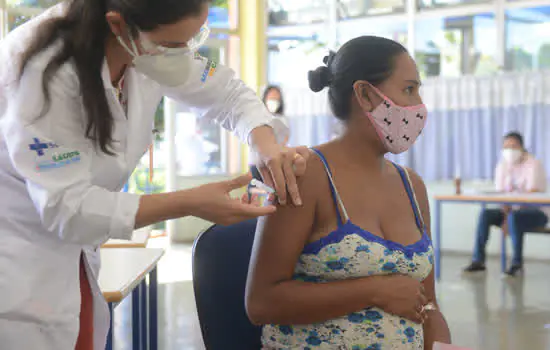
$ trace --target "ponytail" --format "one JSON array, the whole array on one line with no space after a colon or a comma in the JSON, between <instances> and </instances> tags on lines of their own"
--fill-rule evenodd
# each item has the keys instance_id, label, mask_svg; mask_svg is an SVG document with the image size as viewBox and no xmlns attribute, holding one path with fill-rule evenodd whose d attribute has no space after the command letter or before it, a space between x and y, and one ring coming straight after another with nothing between
<instances>
[{"instance_id":1,"label":"ponytail","mask_svg":"<svg viewBox=\"0 0 550 350\"><path fill-rule=\"evenodd\" d=\"M21 78L27 65L32 58L59 40L61 46L59 50L47 65L43 73L42 86L45 102L41 115L42 116L51 108L51 96L48 86L52 79L63 64L72 59L78 76L83 104L86 112L86 137L94 141L103 153L111 155L113 119L106 96L101 72L105 56L105 42L109 34L109 28L105 18L106 10L105 0L71 0L63 16L50 19L42 23L36 30L37 34L21 57L21 69L19 73L19 79Z\"/></svg>"}]
</instances>

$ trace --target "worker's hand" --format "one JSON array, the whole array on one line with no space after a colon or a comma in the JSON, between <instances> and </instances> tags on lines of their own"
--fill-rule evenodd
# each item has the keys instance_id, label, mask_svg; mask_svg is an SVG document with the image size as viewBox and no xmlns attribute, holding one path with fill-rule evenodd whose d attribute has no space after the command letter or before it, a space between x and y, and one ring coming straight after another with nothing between
<instances>
[{"instance_id":1,"label":"worker's hand","mask_svg":"<svg viewBox=\"0 0 550 350\"><path fill-rule=\"evenodd\" d=\"M305 173L307 160L309 156L309 150L305 147L288 148L288 147L275 144L268 148L264 148L261 154L259 154L260 159L257 165L259 171L265 184L275 189L279 204L286 205L290 195L290 199L294 205L301 206L302 202L297 184L296 177L302 176Z\"/></svg>"},{"instance_id":2,"label":"worker's hand","mask_svg":"<svg viewBox=\"0 0 550 350\"><path fill-rule=\"evenodd\" d=\"M191 215L219 224L228 225L236 223L253 218L272 214L277 209L272 205L261 206L258 200L255 198L250 202L247 195L240 198L231 198L230 192L248 185L252 178L251 174L247 174L236 178L232 180L208 184L182 192L188 199L187 203L189 207L186 211Z\"/></svg>"}]
</instances>

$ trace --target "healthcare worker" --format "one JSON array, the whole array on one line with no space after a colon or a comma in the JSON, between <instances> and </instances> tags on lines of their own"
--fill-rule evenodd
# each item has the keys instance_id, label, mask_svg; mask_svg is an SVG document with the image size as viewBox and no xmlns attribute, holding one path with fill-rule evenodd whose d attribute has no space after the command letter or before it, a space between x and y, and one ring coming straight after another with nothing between
<instances>
[{"instance_id":1,"label":"healthcare worker","mask_svg":"<svg viewBox=\"0 0 550 350\"><path fill-rule=\"evenodd\" d=\"M230 223L273 212L275 207L260 207L231 199L227 193L249 182L248 176L183 191L143 196L119 192L152 141L153 116L162 96L169 96L197 110L200 114L234 132L258 151L270 177L263 179L277 188L280 204L286 204L287 192L295 204L301 205L294 176L304 172L307 150L287 149L276 142L285 138L287 130L274 119L254 93L235 78L234 71L193 54L209 34L205 26L209 0L72 0L57 6L11 32L0 45L0 283L0 349L35 350L104 349L109 325L108 309L98 286L99 246L109 238L130 239L134 229L164 220L193 215L218 223Z\"/></svg>"}]
</instances>

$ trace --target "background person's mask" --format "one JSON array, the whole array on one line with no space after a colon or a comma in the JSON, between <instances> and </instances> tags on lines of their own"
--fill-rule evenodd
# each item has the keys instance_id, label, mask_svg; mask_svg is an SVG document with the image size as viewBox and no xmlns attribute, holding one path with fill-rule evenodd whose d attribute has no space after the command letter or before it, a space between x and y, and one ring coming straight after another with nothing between
<instances>
[{"instance_id":1,"label":"background person's mask","mask_svg":"<svg viewBox=\"0 0 550 350\"><path fill-rule=\"evenodd\" d=\"M273 113L273 114L277 112L281 104L279 100L273 99L269 99L267 100L266 101L266 106L269 111L269 112Z\"/></svg>"},{"instance_id":2,"label":"background person's mask","mask_svg":"<svg viewBox=\"0 0 550 350\"><path fill-rule=\"evenodd\" d=\"M509 164L514 164L518 163L521 157L523 152L521 150L513 149L508 149L508 148L502 150L502 156L505 162Z\"/></svg>"}]
</instances>

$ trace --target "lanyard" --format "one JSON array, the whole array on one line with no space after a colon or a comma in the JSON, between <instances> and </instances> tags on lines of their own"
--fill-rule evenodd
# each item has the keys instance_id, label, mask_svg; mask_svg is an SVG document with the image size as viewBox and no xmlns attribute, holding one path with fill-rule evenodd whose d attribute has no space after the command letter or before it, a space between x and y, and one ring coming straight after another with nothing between
<instances>
[{"instance_id":1,"label":"lanyard","mask_svg":"<svg viewBox=\"0 0 550 350\"><path fill-rule=\"evenodd\" d=\"M125 86L125 75L123 75L119 81L116 88L116 92L117 98L123 109L123 111L126 117L127 117L128 109L128 99L126 95L124 90Z\"/></svg>"}]
</instances>

